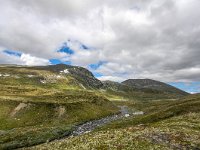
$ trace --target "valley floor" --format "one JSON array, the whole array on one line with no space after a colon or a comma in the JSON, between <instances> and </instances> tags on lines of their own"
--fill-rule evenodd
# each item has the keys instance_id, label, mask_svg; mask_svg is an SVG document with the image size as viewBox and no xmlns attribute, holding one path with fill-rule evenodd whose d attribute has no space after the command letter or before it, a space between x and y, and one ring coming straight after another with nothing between
<instances>
[{"instance_id":1,"label":"valley floor","mask_svg":"<svg viewBox=\"0 0 200 150\"><path fill-rule=\"evenodd\" d=\"M54 149L84 150L93 149L106 150L113 149L111 150L130 149L142 149L140 150L159 149L199 149L200 143L200 113L193 113L181 116L172 118L158 123L147 126L145 125L139 125L122 129L113 129L104 131L100 131L92 133L88 133L88 134L77 137L72 137L68 139L58 141L51 143L32 148L37 150L49 149L56 150Z\"/></svg>"},{"instance_id":2,"label":"valley floor","mask_svg":"<svg viewBox=\"0 0 200 150\"><path fill-rule=\"evenodd\" d=\"M72 137L65 139L39 145L35 147L27 148L28 149L44 150L49 149L53 150L57 149L64 150L62 149L73 150L87 150L91 149L98 150L131 150L133 149L140 150L159 149L157 150L180 149L190 149L199 150L200 148L200 100L196 99L188 100L189 99L181 101L171 101L161 102L157 101L153 102L147 102L142 105L129 102L117 102L117 104L121 103L128 105L133 108L139 108L143 110L146 114L139 116L135 116L124 118L121 120L113 122L98 129L93 132L84 134L79 136ZM149 105L149 107L145 107L145 105ZM152 113L152 109L154 110Z\"/></svg>"}]
</instances>

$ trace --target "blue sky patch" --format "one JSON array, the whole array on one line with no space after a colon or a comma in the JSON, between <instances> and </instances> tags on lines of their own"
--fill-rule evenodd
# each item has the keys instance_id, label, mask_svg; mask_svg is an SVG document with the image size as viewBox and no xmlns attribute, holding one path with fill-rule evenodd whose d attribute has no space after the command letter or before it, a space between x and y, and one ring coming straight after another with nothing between
<instances>
[{"instance_id":1,"label":"blue sky patch","mask_svg":"<svg viewBox=\"0 0 200 150\"><path fill-rule=\"evenodd\" d=\"M17 51L11 50L4 50L3 52L9 55L12 55L20 57L22 54L22 53Z\"/></svg>"},{"instance_id":2,"label":"blue sky patch","mask_svg":"<svg viewBox=\"0 0 200 150\"><path fill-rule=\"evenodd\" d=\"M91 64L90 63L89 68L95 70L97 69L102 65L106 63L106 61L99 61L99 62L95 64Z\"/></svg>"},{"instance_id":3,"label":"blue sky patch","mask_svg":"<svg viewBox=\"0 0 200 150\"><path fill-rule=\"evenodd\" d=\"M170 82L169 84L183 90L188 92L191 93L199 93L200 91L200 82L189 82L187 83L183 82Z\"/></svg>"},{"instance_id":4,"label":"blue sky patch","mask_svg":"<svg viewBox=\"0 0 200 150\"><path fill-rule=\"evenodd\" d=\"M64 64L71 65L71 63L72 62L68 61L63 62L58 59L51 59L49 60L51 64L55 65L58 64Z\"/></svg>"},{"instance_id":5,"label":"blue sky patch","mask_svg":"<svg viewBox=\"0 0 200 150\"><path fill-rule=\"evenodd\" d=\"M93 74L96 78L101 77L104 75L98 72L92 72Z\"/></svg>"},{"instance_id":6,"label":"blue sky patch","mask_svg":"<svg viewBox=\"0 0 200 150\"><path fill-rule=\"evenodd\" d=\"M71 55L74 54L74 51L68 47L67 43L64 43L62 47L57 51L59 52L63 52Z\"/></svg>"}]
</instances>

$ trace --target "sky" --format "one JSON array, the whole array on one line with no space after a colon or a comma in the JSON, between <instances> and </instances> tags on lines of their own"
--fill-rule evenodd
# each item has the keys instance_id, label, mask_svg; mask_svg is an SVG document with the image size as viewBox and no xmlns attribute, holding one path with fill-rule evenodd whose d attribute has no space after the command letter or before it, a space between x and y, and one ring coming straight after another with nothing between
<instances>
[{"instance_id":1,"label":"sky","mask_svg":"<svg viewBox=\"0 0 200 150\"><path fill-rule=\"evenodd\" d=\"M45 65L62 63L81 66L88 68L99 80L111 80L120 82L127 79L134 78L148 78L165 82L185 90L192 93L200 92L200 15L200 0L100 0L40 0L0 0L0 64L41 65Z\"/></svg>"}]
</instances>

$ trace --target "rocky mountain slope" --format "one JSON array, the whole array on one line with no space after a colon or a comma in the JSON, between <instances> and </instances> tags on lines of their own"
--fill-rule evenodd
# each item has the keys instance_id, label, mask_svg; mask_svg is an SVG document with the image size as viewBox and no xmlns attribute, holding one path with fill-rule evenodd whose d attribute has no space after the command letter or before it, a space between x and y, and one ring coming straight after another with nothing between
<instances>
[{"instance_id":1,"label":"rocky mountain slope","mask_svg":"<svg viewBox=\"0 0 200 150\"><path fill-rule=\"evenodd\" d=\"M86 69L82 67L76 66L72 66L63 64L59 64L57 65L42 66L32 67L34 68L44 70L48 70L57 73L63 74L67 74L73 76L78 82L78 84L82 84L84 87L92 89L95 88L95 89L100 88L104 85L101 82L101 81L94 77L94 76L91 72Z\"/></svg>"}]
</instances>

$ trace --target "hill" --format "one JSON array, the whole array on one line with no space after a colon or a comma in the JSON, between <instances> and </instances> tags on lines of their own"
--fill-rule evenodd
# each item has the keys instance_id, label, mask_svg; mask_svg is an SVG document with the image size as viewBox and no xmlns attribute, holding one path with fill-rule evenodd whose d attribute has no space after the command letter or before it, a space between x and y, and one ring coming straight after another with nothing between
<instances>
[{"instance_id":1,"label":"hill","mask_svg":"<svg viewBox=\"0 0 200 150\"><path fill-rule=\"evenodd\" d=\"M101 82L95 78L89 71L83 68L64 65L33 67L10 65L1 65L0 68L0 132L0 149L12 149L27 146L29 146L53 140L53 139L65 136L70 133L74 126L83 122L104 117L113 114L118 113L118 109L114 104L104 97L91 89L95 89L102 84Z\"/></svg>"},{"instance_id":2,"label":"hill","mask_svg":"<svg viewBox=\"0 0 200 150\"><path fill-rule=\"evenodd\" d=\"M165 99L178 99L183 97L189 95L187 92L183 91L165 83L148 79L143 79L145 80L139 79L130 79L121 83L110 81L103 81L103 89L105 89L106 90L105 95L107 94L109 99L109 97L116 100L118 99L137 100L146 100Z\"/></svg>"},{"instance_id":3,"label":"hill","mask_svg":"<svg viewBox=\"0 0 200 150\"><path fill-rule=\"evenodd\" d=\"M102 87L104 85L101 82L101 81L94 77L94 76L91 72L86 69L82 67L76 66L72 66L63 64L59 64L57 65L41 66L34 67L33 70L34 68L38 69L51 71L56 73L67 74L68 74L74 77L78 82L78 83L83 85L87 88L94 89L92 88L96 88L97 89Z\"/></svg>"},{"instance_id":4,"label":"hill","mask_svg":"<svg viewBox=\"0 0 200 150\"><path fill-rule=\"evenodd\" d=\"M144 90L147 89L154 90L162 92L166 94L172 94L172 95L174 94L178 96L184 96L188 95L188 93L175 87L165 83L158 81L150 79L129 79L127 80L122 82L122 84L138 89L142 90L143 88Z\"/></svg>"}]
</instances>

